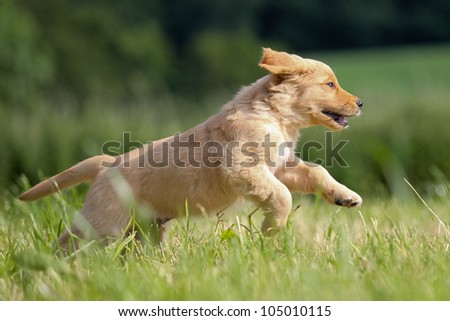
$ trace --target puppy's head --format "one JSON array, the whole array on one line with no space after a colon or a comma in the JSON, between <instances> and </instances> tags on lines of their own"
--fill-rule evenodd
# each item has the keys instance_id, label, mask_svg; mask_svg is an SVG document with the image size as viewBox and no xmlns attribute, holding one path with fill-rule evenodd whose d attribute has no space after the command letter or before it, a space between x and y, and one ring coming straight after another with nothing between
<instances>
[{"instance_id":1,"label":"puppy's head","mask_svg":"<svg viewBox=\"0 0 450 321\"><path fill-rule=\"evenodd\" d=\"M270 89L279 96L283 95L285 99L279 99L286 105L282 108L289 108L289 111L303 127L318 125L324 125L333 130L340 130L346 128L348 125L347 117L359 115L363 103L360 99L341 88L331 68L325 64L321 62L309 59L304 59L298 56L265 48L263 50L263 56L259 66L266 69L271 72L276 80L274 86ZM281 102L274 101L275 105Z\"/></svg>"}]
</instances>

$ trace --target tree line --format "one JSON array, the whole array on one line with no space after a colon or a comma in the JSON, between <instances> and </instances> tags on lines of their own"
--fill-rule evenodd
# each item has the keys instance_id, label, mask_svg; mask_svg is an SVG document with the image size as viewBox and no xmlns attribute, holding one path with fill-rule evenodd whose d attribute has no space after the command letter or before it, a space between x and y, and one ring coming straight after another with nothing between
<instances>
[{"instance_id":1,"label":"tree line","mask_svg":"<svg viewBox=\"0 0 450 321\"><path fill-rule=\"evenodd\" d=\"M212 1L190 0L130 0L1 0L0 12L0 105L30 108L39 100L46 102L72 101L81 108L85 99L94 96L126 101L137 99L142 96L174 92L194 99L203 92L250 82L261 72L255 67L261 46L271 46L296 52L434 42L446 42L450 40L450 2L445 0L338 0L334 1L316 0L222 0Z\"/></svg>"}]
</instances>

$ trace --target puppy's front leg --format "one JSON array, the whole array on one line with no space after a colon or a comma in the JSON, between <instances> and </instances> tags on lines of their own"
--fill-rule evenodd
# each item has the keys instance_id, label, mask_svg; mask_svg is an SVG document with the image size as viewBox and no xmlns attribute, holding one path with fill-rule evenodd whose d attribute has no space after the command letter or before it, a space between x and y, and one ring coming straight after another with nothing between
<instances>
[{"instance_id":1,"label":"puppy's front leg","mask_svg":"<svg viewBox=\"0 0 450 321\"><path fill-rule=\"evenodd\" d=\"M261 231L267 236L271 236L275 234L285 227L289 215L292 207L292 196L288 188L279 181L267 168L261 166L258 168L254 168L247 171L241 171L240 181L241 186L246 186L246 197L260 206L265 217L263 221Z\"/></svg>"},{"instance_id":2,"label":"puppy's front leg","mask_svg":"<svg viewBox=\"0 0 450 321\"><path fill-rule=\"evenodd\" d=\"M280 181L288 187L291 192L314 193L320 193L329 202L340 206L353 207L358 206L362 204L362 199L359 195L348 188L344 185L339 183L330 175L326 169L319 165L302 161L297 159L296 165L292 167L284 167L277 171L275 175Z\"/></svg>"}]
</instances>

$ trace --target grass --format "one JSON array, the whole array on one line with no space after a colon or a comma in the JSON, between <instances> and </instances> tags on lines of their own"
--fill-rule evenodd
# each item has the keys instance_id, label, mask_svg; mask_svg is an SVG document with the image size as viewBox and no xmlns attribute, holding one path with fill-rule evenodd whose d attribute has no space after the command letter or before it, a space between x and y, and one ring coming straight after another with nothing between
<instances>
[{"instance_id":1,"label":"grass","mask_svg":"<svg viewBox=\"0 0 450 321\"><path fill-rule=\"evenodd\" d=\"M263 238L258 231L260 219L258 212L251 216L252 207L231 210L222 216L213 216L200 219L186 218L178 220L170 227L168 244L160 247L152 245L144 240L139 242L132 238L123 238L106 246L88 241L76 252L64 256L54 244L65 215L72 216L82 203L83 192L76 190L27 205L9 196L2 198L0 222L0 300L450 300L450 280L448 276L450 261L450 237L447 226L441 224L420 200L404 203L393 200L371 200L358 210L341 209L306 197L296 200L295 204L301 205L292 215L287 229L274 238ZM444 200L436 200L431 205L441 221L449 222L450 205Z\"/></svg>"}]
</instances>

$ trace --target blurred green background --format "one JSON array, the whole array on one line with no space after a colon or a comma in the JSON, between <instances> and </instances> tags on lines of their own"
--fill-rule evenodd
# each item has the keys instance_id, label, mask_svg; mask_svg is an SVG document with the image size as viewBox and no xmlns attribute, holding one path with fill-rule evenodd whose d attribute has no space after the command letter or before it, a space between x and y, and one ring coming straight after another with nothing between
<instances>
[{"instance_id":1,"label":"blurred green background","mask_svg":"<svg viewBox=\"0 0 450 321\"><path fill-rule=\"evenodd\" d=\"M33 184L42 176L47 177L87 157L101 153L101 145L108 140L120 140L124 131L132 132L132 139L145 142L189 128L216 112L243 85L247 85L265 74L257 65L263 46L286 51L326 62L334 69L343 87L364 100L364 116L351 120L349 130L334 134L334 140L350 140L341 153L350 167L329 166L329 171L338 179L365 197L393 195L405 199L411 193L402 178L407 178L420 192L433 197L448 198L450 169L450 128L449 124L450 78L450 2L445 0L412 1L400 0L357 1L291 0L208 1L118 0L1 0L0 5L0 177L0 187L19 193L19 176L25 174ZM325 129L315 128L303 131L301 144L311 139L324 141ZM310 158L324 157L320 153Z\"/></svg>"}]
</instances>

